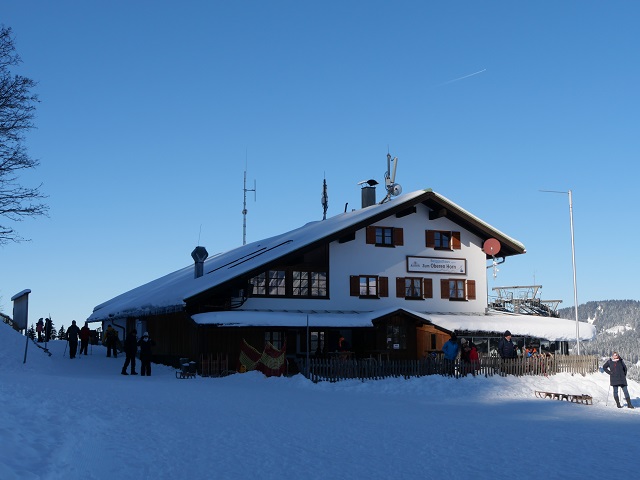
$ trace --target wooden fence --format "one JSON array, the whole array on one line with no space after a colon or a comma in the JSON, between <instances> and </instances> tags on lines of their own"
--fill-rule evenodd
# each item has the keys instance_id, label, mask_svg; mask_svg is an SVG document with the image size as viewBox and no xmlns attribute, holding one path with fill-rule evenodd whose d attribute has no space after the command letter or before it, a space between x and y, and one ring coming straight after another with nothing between
<instances>
[{"instance_id":1,"label":"wooden fence","mask_svg":"<svg viewBox=\"0 0 640 480\"><path fill-rule=\"evenodd\" d=\"M469 375L490 376L499 375L503 376L510 375L553 375L559 373L568 373L584 375L598 371L598 356L582 356L550 355L506 360L496 357L481 357L477 364L464 363L459 360L449 361L440 356L434 357L429 356L421 360L401 360L385 361L372 358L356 359L331 358L327 359L310 359L307 365L306 357L296 360L300 372L315 383L322 381L334 382L348 379L371 380L393 377L418 377L430 375L439 375L457 377Z\"/></svg>"},{"instance_id":2,"label":"wooden fence","mask_svg":"<svg viewBox=\"0 0 640 480\"><path fill-rule=\"evenodd\" d=\"M228 354L216 353L218 354L201 355L200 362L200 374L204 377L217 377L224 376L229 374L229 367Z\"/></svg>"}]
</instances>

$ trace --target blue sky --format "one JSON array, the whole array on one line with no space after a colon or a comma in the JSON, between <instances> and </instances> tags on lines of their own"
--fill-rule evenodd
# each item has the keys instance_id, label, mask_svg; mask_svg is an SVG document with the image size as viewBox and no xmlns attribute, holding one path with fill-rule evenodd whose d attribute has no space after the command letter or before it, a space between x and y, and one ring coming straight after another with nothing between
<instances>
[{"instance_id":1,"label":"blue sky","mask_svg":"<svg viewBox=\"0 0 640 480\"><path fill-rule=\"evenodd\" d=\"M149 1L2 1L0 23L12 28L23 63L17 72L39 81L36 127L26 138L30 154L41 160L41 167L22 176L22 184L39 185L49 197L50 216L14 225L30 242L0 246L0 307L11 314L11 295L30 288L30 319L51 315L56 326L88 318L93 307L125 291L192 263L190 253L199 242L212 254L242 245L243 174L246 164L249 189L257 181L257 196L247 193L247 242L255 241L322 218L321 195L323 177L329 186L329 216L360 206L359 181L374 178L382 183L388 151L399 158L397 180L406 192L430 187L526 246L528 252L501 265L495 281L489 272L489 286L542 284L543 299L562 299L561 308L574 305L568 195L543 193L539 190L572 191L579 304L590 300L639 299L635 279L640 263L634 244L640 233L636 222L640 68L638 24L640 5L629 1L445 2Z\"/></svg>"}]
</instances>

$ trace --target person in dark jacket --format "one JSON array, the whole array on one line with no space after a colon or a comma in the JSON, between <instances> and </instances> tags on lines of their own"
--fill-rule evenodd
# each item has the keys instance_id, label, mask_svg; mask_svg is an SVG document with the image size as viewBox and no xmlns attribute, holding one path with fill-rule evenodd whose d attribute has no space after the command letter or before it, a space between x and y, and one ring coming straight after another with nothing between
<instances>
[{"instance_id":1,"label":"person in dark jacket","mask_svg":"<svg viewBox=\"0 0 640 480\"><path fill-rule=\"evenodd\" d=\"M512 334L508 329L504 334L503 338L499 341L498 346L498 352L499 356L503 359L512 359L517 358L517 351L514 345L511 340Z\"/></svg>"},{"instance_id":2,"label":"person in dark jacket","mask_svg":"<svg viewBox=\"0 0 640 480\"><path fill-rule=\"evenodd\" d=\"M42 342L43 340L43 335L44 325L43 318L40 318L37 323L36 325L37 337L37 342Z\"/></svg>"},{"instance_id":3,"label":"person in dark jacket","mask_svg":"<svg viewBox=\"0 0 640 480\"><path fill-rule=\"evenodd\" d=\"M621 387L623 391L628 408L633 409L634 407L631 402L626 380L627 368L623 360L616 351L613 354L611 358L604 363L603 369L610 377L610 385L613 386L613 393L614 399L618 408L622 408L618 394L618 388Z\"/></svg>"},{"instance_id":4,"label":"person in dark jacket","mask_svg":"<svg viewBox=\"0 0 640 480\"><path fill-rule=\"evenodd\" d=\"M121 372L122 375L129 375L126 371L128 366L131 365L131 375L137 375L137 372L135 370L136 364L137 342L137 333L136 329L132 329L128 334L124 343L124 350L126 357L126 359Z\"/></svg>"},{"instance_id":5,"label":"person in dark jacket","mask_svg":"<svg viewBox=\"0 0 640 480\"><path fill-rule=\"evenodd\" d=\"M151 340L148 333L144 332L142 337L137 344L140 348L141 376L151 376L151 360L152 356L151 349L156 343L152 340Z\"/></svg>"},{"instance_id":6,"label":"person in dark jacket","mask_svg":"<svg viewBox=\"0 0 640 480\"><path fill-rule=\"evenodd\" d=\"M84 326L80 330L80 341L81 345L79 354L82 355L82 354L87 355L88 346L90 337L90 329L86 320Z\"/></svg>"},{"instance_id":7,"label":"person in dark jacket","mask_svg":"<svg viewBox=\"0 0 640 480\"><path fill-rule=\"evenodd\" d=\"M75 319L74 321L73 319L72 324L67 331L67 338L69 346L69 358L71 359L75 358L77 352L78 342L78 338L81 330L77 327Z\"/></svg>"},{"instance_id":8,"label":"person in dark jacket","mask_svg":"<svg viewBox=\"0 0 640 480\"><path fill-rule=\"evenodd\" d=\"M107 349L107 357L111 357L112 350L114 358L117 358L117 354L118 332L112 327L113 326L109 324L105 332L103 341Z\"/></svg>"}]
</instances>

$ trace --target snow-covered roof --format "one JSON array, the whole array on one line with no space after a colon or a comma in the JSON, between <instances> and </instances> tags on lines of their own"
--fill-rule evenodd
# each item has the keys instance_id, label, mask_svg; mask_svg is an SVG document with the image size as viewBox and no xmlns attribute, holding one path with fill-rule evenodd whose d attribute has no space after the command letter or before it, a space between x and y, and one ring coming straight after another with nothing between
<instances>
[{"instance_id":1,"label":"snow-covered roof","mask_svg":"<svg viewBox=\"0 0 640 480\"><path fill-rule=\"evenodd\" d=\"M196 314L191 317L198 325L216 325L230 327L246 327L251 326L270 327L299 327L306 326L308 321L309 327L334 327L338 328L371 327L372 321L400 310L450 331L495 332L500 334L508 330L515 336L527 336L555 341L576 340L576 325L574 321L558 318L529 315L518 315L501 313L487 314L430 314L394 307L366 312L274 312L252 311L225 311ZM579 322L580 340L592 340L596 333L595 327L584 322Z\"/></svg>"},{"instance_id":2,"label":"snow-covered roof","mask_svg":"<svg viewBox=\"0 0 640 480\"><path fill-rule=\"evenodd\" d=\"M337 239L343 232L361 228L404 209L422 202L445 209L459 219L463 218L468 224L486 236L498 238L510 254L524 253L525 249L523 245L490 226L444 197L429 189L417 191L399 196L387 202L347 212L319 221L311 222L297 229L276 236L251 243L207 258L204 263L204 276L195 279L193 264L122 294L95 307L87 321L96 321L105 320L111 317L143 315L157 309L185 306L185 300L238 277L300 249L318 242Z\"/></svg>"}]
</instances>

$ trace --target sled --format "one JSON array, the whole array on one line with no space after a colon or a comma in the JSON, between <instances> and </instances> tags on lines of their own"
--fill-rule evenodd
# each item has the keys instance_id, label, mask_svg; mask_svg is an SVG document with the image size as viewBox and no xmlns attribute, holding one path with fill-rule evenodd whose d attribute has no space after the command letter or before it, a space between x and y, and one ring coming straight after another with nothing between
<instances>
[{"instance_id":1,"label":"sled","mask_svg":"<svg viewBox=\"0 0 640 480\"><path fill-rule=\"evenodd\" d=\"M550 392L540 391L535 391L536 397L541 398L547 398L561 401L565 400L572 403L577 403L589 405L592 405L592 398L590 395L582 394L567 394Z\"/></svg>"},{"instance_id":2,"label":"sled","mask_svg":"<svg viewBox=\"0 0 640 480\"><path fill-rule=\"evenodd\" d=\"M176 371L176 378L181 379L195 378L197 373L196 370L196 362L190 361L186 358L180 358L180 369Z\"/></svg>"}]
</instances>

